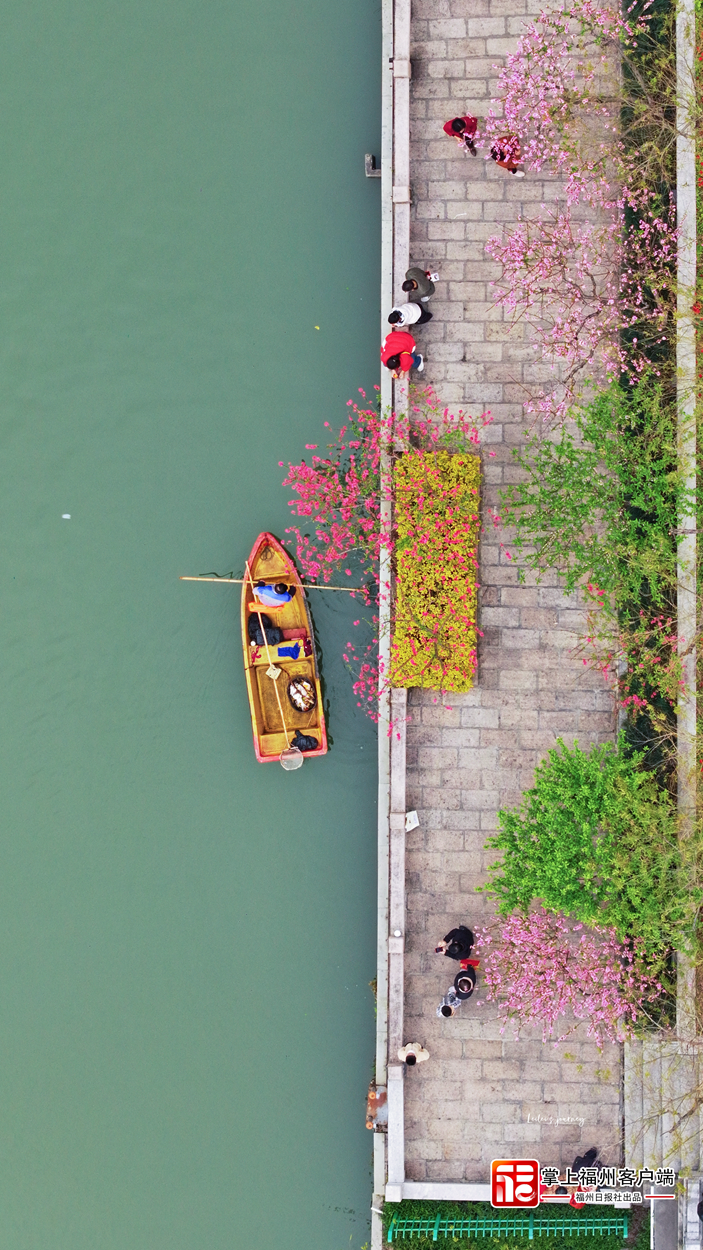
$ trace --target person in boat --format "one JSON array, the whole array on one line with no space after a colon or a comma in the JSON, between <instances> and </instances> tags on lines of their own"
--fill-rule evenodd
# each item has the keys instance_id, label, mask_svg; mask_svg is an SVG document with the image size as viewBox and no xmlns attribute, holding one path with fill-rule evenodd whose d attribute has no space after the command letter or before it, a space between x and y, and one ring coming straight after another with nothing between
<instances>
[{"instance_id":1,"label":"person in boat","mask_svg":"<svg viewBox=\"0 0 703 1250\"><path fill-rule=\"evenodd\" d=\"M477 118L470 116L458 117L446 122L443 127L444 132L450 136L455 138L462 149L474 156L478 154L473 141L477 128Z\"/></svg>"},{"instance_id":2,"label":"person in boat","mask_svg":"<svg viewBox=\"0 0 703 1250\"><path fill-rule=\"evenodd\" d=\"M405 330L397 330L393 329L386 337L381 348L381 361L393 374L394 378L400 377L402 373L409 372L413 367L422 372L424 365L423 357L416 349L416 344L412 334Z\"/></svg>"},{"instance_id":3,"label":"person in boat","mask_svg":"<svg viewBox=\"0 0 703 1250\"><path fill-rule=\"evenodd\" d=\"M474 944L474 934L467 926L461 925L450 931L435 949L435 953L442 953L449 958L460 961L468 959Z\"/></svg>"},{"instance_id":4,"label":"person in boat","mask_svg":"<svg viewBox=\"0 0 703 1250\"><path fill-rule=\"evenodd\" d=\"M415 324L422 325L432 319L432 313L420 303L411 301L394 307L388 317L388 323L399 328Z\"/></svg>"},{"instance_id":5,"label":"person in boat","mask_svg":"<svg viewBox=\"0 0 703 1250\"><path fill-rule=\"evenodd\" d=\"M410 267L406 273L406 277L401 289L408 294L411 301L416 302L426 303L435 292L435 282L440 276L436 273L432 273L419 267Z\"/></svg>"},{"instance_id":6,"label":"person in boat","mask_svg":"<svg viewBox=\"0 0 703 1250\"><path fill-rule=\"evenodd\" d=\"M257 600L266 606L276 607L291 601L296 591L295 585L289 586L284 583L271 584L261 581L254 586L254 595Z\"/></svg>"}]
</instances>

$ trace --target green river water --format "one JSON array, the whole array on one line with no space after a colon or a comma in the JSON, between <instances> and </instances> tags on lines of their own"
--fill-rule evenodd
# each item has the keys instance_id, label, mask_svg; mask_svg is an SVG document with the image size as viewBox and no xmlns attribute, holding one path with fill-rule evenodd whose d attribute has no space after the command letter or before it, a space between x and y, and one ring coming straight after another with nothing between
<instances>
[{"instance_id":1,"label":"green river water","mask_svg":"<svg viewBox=\"0 0 703 1250\"><path fill-rule=\"evenodd\" d=\"M282 533L289 517L277 461L299 458L345 410L345 400L378 378L379 182L363 178L363 155L379 146L380 5L374 0L348 5L264 0L6 0L0 11L0 294L2 665L0 884L0 1249L12 1250L357 1250L368 1238L372 1136L364 1128L365 1091L372 1072L374 1013L368 982L375 972L375 733L356 709L340 655L355 608L338 595L317 595L312 604L323 652L332 751L295 774L255 763L241 663L239 588L178 582L178 574L238 569L260 529Z\"/></svg>"}]
</instances>

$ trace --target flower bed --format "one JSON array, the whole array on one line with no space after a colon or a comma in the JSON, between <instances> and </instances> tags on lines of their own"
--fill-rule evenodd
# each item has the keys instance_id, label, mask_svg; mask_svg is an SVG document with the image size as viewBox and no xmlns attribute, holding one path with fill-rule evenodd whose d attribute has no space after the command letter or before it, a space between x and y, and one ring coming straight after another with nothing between
<instances>
[{"instance_id":1,"label":"flower bed","mask_svg":"<svg viewBox=\"0 0 703 1250\"><path fill-rule=\"evenodd\" d=\"M399 687L423 687L457 692L471 690L476 669L477 552L479 529L480 460L478 456L411 451L396 462L393 475L396 531L396 601L391 664L392 684Z\"/></svg>"},{"instance_id":2,"label":"flower bed","mask_svg":"<svg viewBox=\"0 0 703 1250\"><path fill-rule=\"evenodd\" d=\"M397 672L384 670L378 659L378 614L352 622L363 634L358 643L348 640L342 657L354 676L356 702L376 721L379 696L392 685L423 685L450 690L470 689L476 665L476 561L480 460L471 450L479 445L480 432L492 419L488 411L475 418L442 407L430 387L413 391L408 415L348 401L349 419L321 456L314 454L311 463L290 464L284 483L297 497L289 501L297 521L289 528L303 572L312 581L328 582L334 573L361 579L357 595L366 608L378 606L381 552L385 551L400 574L404 597L391 605L391 634L394 639ZM382 503L395 502L396 528L384 528L381 521ZM397 469L381 481L381 456L383 448ZM421 548L423 586L416 583ZM402 455L393 448L405 445L411 449ZM306 444L306 449L317 452L317 444Z\"/></svg>"}]
</instances>

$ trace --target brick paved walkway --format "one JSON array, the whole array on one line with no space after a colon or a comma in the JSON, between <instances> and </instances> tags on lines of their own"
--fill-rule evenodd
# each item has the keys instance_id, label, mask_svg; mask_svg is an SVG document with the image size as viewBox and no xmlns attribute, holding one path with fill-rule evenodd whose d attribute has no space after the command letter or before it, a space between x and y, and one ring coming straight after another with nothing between
<instances>
[{"instance_id":1,"label":"brick paved walkway","mask_svg":"<svg viewBox=\"0 0 703 1250\"><path fill-rule=\"evenodd\" d=\"M407 843L406 1040L421 1040L431 1052L431 1061L409 1073L406 1083L406 1176L413 1180L486 1180L489 1159L535 1153L545 1163L571 1163L576 1154L595 1144L612 1163L621 1160L621 1054L615 1045L600 1053L579 1034L561 1046L543 1045L536 1035L515 1042L510 1034L501 1039L492 1009L468 1004L457 1019L438 1021L435 1012L457 966L432 952L437 939L457 922L478 923L487 915L487 901L475 892L493 855L482 850L500 806L512 804L530 783L535 765L559 736L585 745L612 737L615 727L613 701L600 679L570 653L580 625L579 603L562 595L552 577L518 586L516 570L500 551L497 535L487 531L481 547L481 640L478 687L468 695L452 697L449 711L430 692L412 691L408 740L408 808L416 807L422 823ZM530 377L532 350L520 332L510 334L486 284L499 274L484 253L485 240L518 215L522 201L545 202L559 189L553 182L515 179L482 158L466 158L440 128L444 121L460 113L485 114L496 77L492 67L514 44L526 12L540 9L537 0L413 0L411 112L412 258L442 275L432 307L435 319L417 335L427 355L426 375L444 401L476 411L489 407L495 420L484 439L497 454L485 458L485 503L496 504L498 483L511 480L511 448L520 442L525 427L520 382Z\"/></svg>"}]
</instances>

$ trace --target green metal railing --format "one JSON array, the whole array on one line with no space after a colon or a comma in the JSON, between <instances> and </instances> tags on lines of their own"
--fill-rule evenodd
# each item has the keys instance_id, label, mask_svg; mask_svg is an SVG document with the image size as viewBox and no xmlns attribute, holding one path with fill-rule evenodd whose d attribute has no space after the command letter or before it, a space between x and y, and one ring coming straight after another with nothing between
<instances>
[{"instance_id":1,"label":"green metal railing","mask_svg":"<svg viewBox=\"0 0 703 1250\"><path fill-rule=\"evenodd\" d=\"M469 1238L492 1236L514 1236L525 1237L565 1235L578 1237L599 1234L611 1235L620 1234L625 1241L628 1235L628 1215L616 1216L585 1215L575 1218L536 1215L532 1212L517 1214L503 1214L490 1217L470 1217L466 1218L448 1217L440 1211L434 1217L412 1218L394 1214L388 1227L387 1242L424 1237L437 1241L438 1237Z\"/></svg>"}]
</instances>

